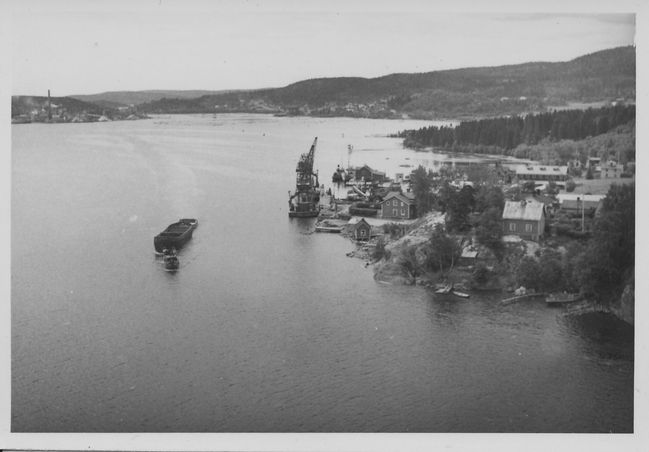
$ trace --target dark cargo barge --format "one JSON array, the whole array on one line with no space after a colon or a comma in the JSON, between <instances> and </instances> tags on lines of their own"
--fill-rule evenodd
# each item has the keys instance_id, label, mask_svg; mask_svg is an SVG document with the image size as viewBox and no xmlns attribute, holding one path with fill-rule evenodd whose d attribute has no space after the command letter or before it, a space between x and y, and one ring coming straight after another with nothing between
<instances>
[{"instance_id":1,"label":"dark cargo barge","mask_svg":"<svg viewBox=\"0 0 649 452\"><path fill-rule=\"evenodd\" d=\"M163 231L154 237L154 245L156 252L161 253L166 249L179 249L191 239L194 230L197 226L198 222L196 219L186 219L181 219L177 222L170 225Z\"/></svg>"}]
</instances>

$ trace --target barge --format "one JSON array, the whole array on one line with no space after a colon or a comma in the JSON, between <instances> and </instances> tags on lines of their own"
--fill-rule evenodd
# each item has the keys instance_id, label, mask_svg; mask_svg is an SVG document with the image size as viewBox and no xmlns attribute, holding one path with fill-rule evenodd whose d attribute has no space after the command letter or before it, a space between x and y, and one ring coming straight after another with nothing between
<instances>
[{"instance_id":1,"label":"barge","mask_svg":"<svg viewBox=\"0 0 649 452\"><path fill-rule=\"evenodd\" d=\"M197 227L198 222L196 219L184 218L176 222L171 224L163 231L154 237L154 247L156 252L161 253L166 249L179 249L187 243L192 237L194 229Z\"/></svg>"}]
</instances>

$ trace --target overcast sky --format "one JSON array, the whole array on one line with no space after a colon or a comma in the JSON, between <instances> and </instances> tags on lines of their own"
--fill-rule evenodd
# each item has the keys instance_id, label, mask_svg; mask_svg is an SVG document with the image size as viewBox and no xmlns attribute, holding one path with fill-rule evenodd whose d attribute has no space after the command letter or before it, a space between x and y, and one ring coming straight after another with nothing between
<instances>
[{"instance_id":1,"label":"overcast sky","mask_svg":"<svg viewBox=\"0 0 649 452\"><path fill-rule=\"evenodd\" d=\"M168 89L244 89L282 86L308 78L343 76L375 77L397 72L423 72L460 67L501 65L534 61L566 61L590 52L635 43L635 18L633 14L603 12L594 7L574 7L561 14L536 14L503 6L502 12L467 13L467 8L456 8L454 12L443 12L438 2L352 2L234 1L226 2L143 0L133 2L43 1L11 2L11 93L42 95L50 88L53 95L86 94L118 90Z\"/></svg>"}]
</instances>

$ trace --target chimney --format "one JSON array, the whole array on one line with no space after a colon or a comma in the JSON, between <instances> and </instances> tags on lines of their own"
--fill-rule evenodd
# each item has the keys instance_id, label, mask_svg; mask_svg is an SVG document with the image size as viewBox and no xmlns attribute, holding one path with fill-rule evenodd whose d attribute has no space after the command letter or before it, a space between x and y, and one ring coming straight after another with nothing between
<instances>
[{"instance_id":1,"label":"chimney","mask_svg":"<svg viewBox=\"0 0 649 452\"><path fill-rule=\"evenodd\" d=\"M48 88L48 120L52 120L51 105L50 91Z\"/></svg>"}]
</instances>

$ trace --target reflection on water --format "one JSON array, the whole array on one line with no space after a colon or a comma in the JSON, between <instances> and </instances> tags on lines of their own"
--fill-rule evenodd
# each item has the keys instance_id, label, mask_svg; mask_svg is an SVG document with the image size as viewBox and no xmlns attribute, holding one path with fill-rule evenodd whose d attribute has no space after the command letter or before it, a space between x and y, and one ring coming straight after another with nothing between
<instances>
[{"instance_id":1,"label":"reflection on water","mask_svg":"<svg viewBox=\"0 0 649 452\"><path fill-rule=\"evenodd\" d=\"M602 359L609 360L633 360L634 328L611 315L600 313L591 313L582 315L571 315L562 317L562 322L568 333L577 337L582 341L584 353L593 354Z\"/></svg>"},{"instance_id":2,"label":"reflection on water","mask_svg":"<svg viewBox=\"0 0 649 452\"><path fill-rule=\"evenodd\" d=\"M402 150L400 141L385 136L401 129L420 127L425 122L308 118L279 118L261 115L162 116L148 121L58 125L38 124L12 128L12 431L79 432L406 432L578 432L631 431L633 416L633 343L629 332L577 324L539 302L500 306L498 294L474 294L470 299L442 298L422 288L377 284L361 260L345 257L354 244L336 234L313 234L314 219L288 219L287 192L294 189L296 161L318 135L315 164L325 185L338 164L346 163L348 143L355 144L351 165L366 163L389 174L404 162L415 165L433 158L431 154ZM196 217L200 224L191 241L180 252L180 271L167 273L153 252L153 236L180 217Z\"/></svg>"}]
</instances>

